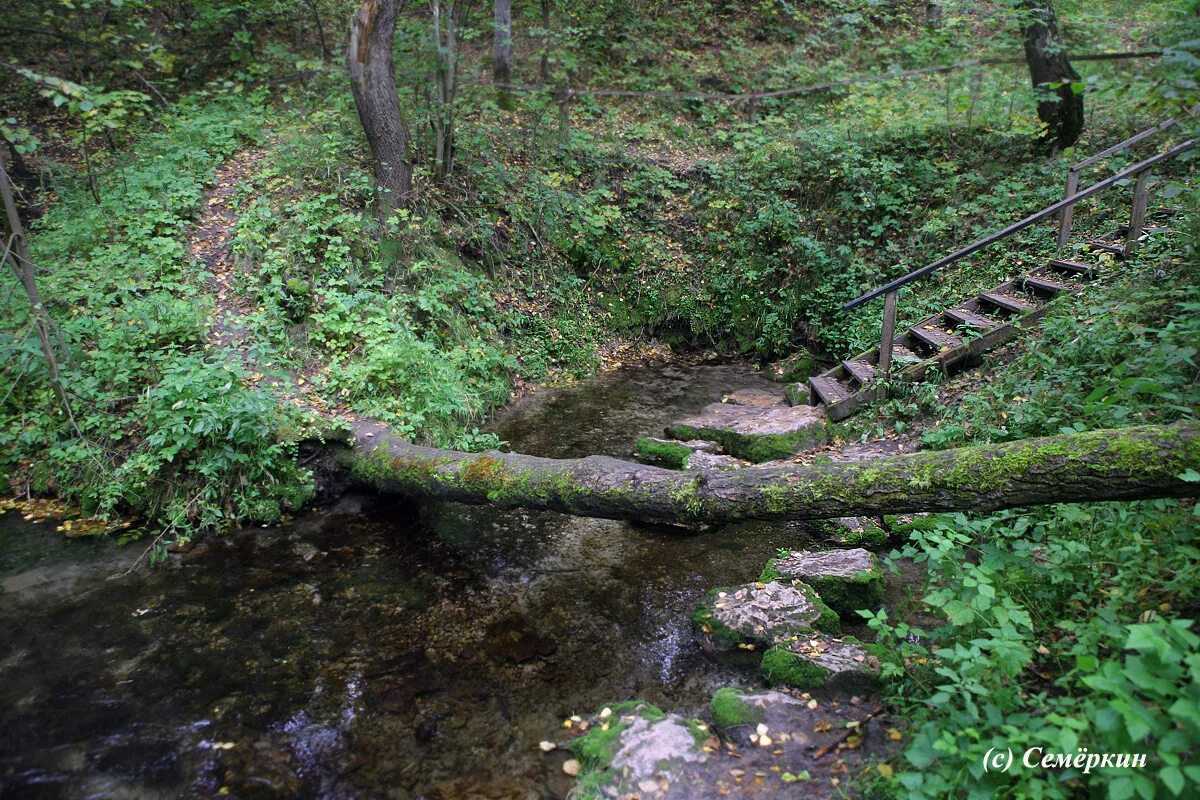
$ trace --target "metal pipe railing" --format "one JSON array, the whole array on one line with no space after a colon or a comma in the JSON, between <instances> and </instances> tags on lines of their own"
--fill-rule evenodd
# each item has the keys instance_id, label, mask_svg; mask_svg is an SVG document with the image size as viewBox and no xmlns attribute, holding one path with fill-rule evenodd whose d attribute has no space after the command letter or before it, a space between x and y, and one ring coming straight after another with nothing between
<instances>
[{"instance_id":1,"label":"metal pipe railing","mask_svg":"<svg viewBox=\"0 0 1200 800\"><path fill-rule=\"evenodd\" d=\"M1180 119L1170 118L1150 128L1144 130L1069 167L1063 198L1067 199L1075 194L1078 188L1079 174L1082 170L1100 161L1154 136L1178 124ZM1058 238L1058 249L1065 247L1069 239L1073 221L1074 206L1068 206L1061 213ZM1200 108L1200 104L1187 111L1189 116L1194 116Z\"/></svg>"},{"instance_id":2,"label":"metal pipe railing","mask_svg":"<svg viewBox=\"0 0 1200 800\"><path fill-rule=\"evenodd\" d=\"M1163 153L1153 156L1135 164L1069 197L1059 201L1001 230L956 251L923 267L860 296L843 305L842 310L851 310L914 281L925 277L942 268L1055 214L1107 189L1117 183L1130 177L1138 176L1160 163L1172 159L1196 146L1200 139L1191 139L1180 144Z\"/></svg>"}]
</instances>

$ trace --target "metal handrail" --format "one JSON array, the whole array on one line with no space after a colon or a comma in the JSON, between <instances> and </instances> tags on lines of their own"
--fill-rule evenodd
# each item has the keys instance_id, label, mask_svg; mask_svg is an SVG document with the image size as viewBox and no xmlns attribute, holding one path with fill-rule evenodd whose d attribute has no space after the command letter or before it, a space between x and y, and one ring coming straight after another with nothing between
<instances>
[{"instance_id":1,"label":"metal handrail","mask_svg":"<svg viewBox=\"0 0 1200 800\"><path fill-rule=\"evenodd\" d=\"M1100 161L1154 136L1178 124L1181 120L1170 117L1157 125L1137 133L1121 142L1094 154L1071 166L1068 172L1063 198L1068 198L1077 193L1080 171ZM1074 206L1069 206L1063 210L1059 226L1058 249L1065 247L1069 239L1072 226ZM1200 109L1200 105L1196 105L1186 112L1189 117L1195 116Z\"/></svg>"},{"instance_id":2,"label":"metal handrail","mask_svg":"<svg viewBox=\"0 0 1200 800\"><path fill-rule=\"evenodd\" d=\"M1071 196L1057 202L1001 230L960 249L949 255L860 296L842 306L842 310L851 310L881 296L894 292L903 286L928 275L985 247L1009 236L1031 225L1098 193L1127 178L1140 175L1161 162L1169 160L1195 147L1200 139L1191 139L1180 144L1163 153L1148 158L1113 175Z\"/></svg>"}]
</instances>

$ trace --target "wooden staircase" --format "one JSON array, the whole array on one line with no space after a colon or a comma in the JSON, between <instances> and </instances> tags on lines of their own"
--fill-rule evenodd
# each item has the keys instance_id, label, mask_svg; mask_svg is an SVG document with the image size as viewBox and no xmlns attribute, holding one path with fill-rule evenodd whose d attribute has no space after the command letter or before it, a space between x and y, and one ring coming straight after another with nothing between
<instances>
[{"instance_id":1,"label":"wooden staircase","mask_svg":"<svg viewBox=\"0 0 1200 800\"><path fill-rule=\"evenodd\" d=\"M921 320L893 338L890 371L893 380L922 381L932 368L948 373L969 363L976 357L1012 339L1049 311L1049 302L1057 297L1076 293L1103 270L1103 258L1092 261L1057 258L1028 273L1006 281L961 303ZM844 419L876 398L875 383L881 350L877 347L846 360L808 380L806 392L790 392L791 397L806 396L809 405L824 405L829 419L836 421ZM1128 238L1128 226L1122 225L1109 234L1087 243L1089 252L1120 260L1124 258L1123 242ZM1154 234L1162 229L1157 227L1143 227L1143 234Z\"/></svg>"}]
</instances>

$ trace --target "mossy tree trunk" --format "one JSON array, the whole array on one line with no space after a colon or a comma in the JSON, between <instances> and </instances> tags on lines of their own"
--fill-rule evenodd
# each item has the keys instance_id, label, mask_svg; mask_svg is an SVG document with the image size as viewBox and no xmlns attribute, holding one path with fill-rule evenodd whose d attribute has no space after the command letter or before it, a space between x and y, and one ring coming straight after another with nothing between
<instances>
[{"instance_id":1,"label":"mossy tree trunk","mask_svg":"<svg viewBox=\"0 0 1200 800\"><path fill-rule=\"evenodd\" d=\"M687 524L728 522L741 519L816 519L845 516L959 510L990 511L1009 507L1062 502L1198 496L1200 484L1179 477L1188 470L1200 470L1200 425L1145 426L893 456L866 462L768 466L728 471L679 471L636 464L605 456L558 460L501 452L474 454L421 447L394 438L377 424L360 423L350 460L354 480L383 492L439 498L461 502L552 510L580 516Z\"/></svg>"}]
</instances>

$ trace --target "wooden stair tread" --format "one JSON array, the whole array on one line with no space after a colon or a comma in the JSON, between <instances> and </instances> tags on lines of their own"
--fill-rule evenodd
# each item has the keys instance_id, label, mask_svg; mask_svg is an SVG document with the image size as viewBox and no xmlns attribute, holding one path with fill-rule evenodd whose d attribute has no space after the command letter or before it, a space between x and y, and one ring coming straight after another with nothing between
<instances>
[{"instance_id":1,"label":"wooden stair tread","mask_svg":"<svg viewBox=\"0 0 1200 800\"><path fill-rule=\"evenodd\" d=\"M1086 243L1091 250L1107 253L1119 258L1123 258L1125 253L1124 246L1101 240L1093 240Z\"/></svg>"},{"instance_id":2,"label":"wooden stair tread","mask_svg":"<svg viewBox=\"0 0 1200 800\"><path fill-rule=\"evenodd\" d=\"M992 304L1009 311L1021 313L1033 310L1037 308L1036 304L1009 294L1005 294L997 292L986 292L978 295L983 299Z\"/></svg>"},{"instance_id":3,"label":"wooden stair tread","mask_svg":"<svg viewBox=\"0 0 1200 800\"><path fill-rule=\"evenodd\" d=\"M1088 277L1094 274L1097 268L1096 265L1086 263L1067 259L1055 259L1049 262L1050 267L1058 270Z\"/></svg>"},{"instance_id":4,"label":"wooden stair tread","mask_svg":"<svg viewBox=\"0 0 1200 800\"><path fill-rule=\"evenodd\" d=\"M1056 292L1074 292L1078 287L1056 281L1045 277L1030 275L1025 275L1020 279L1024 286L1045 291Z\"/></svg>"},{"instance_id":5,"label":"wooden stair tread","mask_svg":"<svg viewBox=\"0 0 1200 800\"><path fill-rule=\"evenodd\" d=\"M996 319L962 308L955 308L944 311L943 316L959 325L967 325L980 331L988 331L999 327L1002 323Z\"/></svg>"},{"instance_id":6,"label":"wooden stair tread","mask_svg":"<svg viewBox=\"0 0 1200 800\"><path fill-rule=\"evenodd\" d=\"M845 369L854 379L858 384L863 385L869 383L874 379L875 373L875 367L868 363L856 360L843 360L841 363Z\"/></svg>"},{"instance_id":7,"label":"wooden stair tread","mask_svg":"<svg viewBox=\"0 0 1200 800\"><path fill-rule=\"evenodd\" d=\"M892 360L899 362L915 362L923 360L920 356L905 345L893 342L892 351Z\"/></svg>"},{"instance_id":8,"label":"wooden stair tread","mask_svg":"<svg viewBox=\"0 0 1200 800\"><path fill-rule=\"evenodd\" d=\"M914 327L909 330L910 336L915 337L935 349L939 351L961 347L964 343L962 338L939 329L928 329L920 327Z\"/></svg>"},{"instance_id":9,"label":"wooden stair tread","mask_svg":"<svg viewBox=\"0 0 1200 800\"><path fill-rule=\"evenodd\" d=\"M823 404L830 405L840 402L852 396L854 392L836 379L831 377L820 376L809 379L809 386L815 392Z\"/></svg>"}]
</instances>

